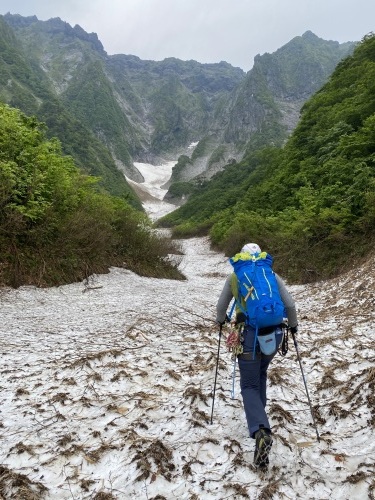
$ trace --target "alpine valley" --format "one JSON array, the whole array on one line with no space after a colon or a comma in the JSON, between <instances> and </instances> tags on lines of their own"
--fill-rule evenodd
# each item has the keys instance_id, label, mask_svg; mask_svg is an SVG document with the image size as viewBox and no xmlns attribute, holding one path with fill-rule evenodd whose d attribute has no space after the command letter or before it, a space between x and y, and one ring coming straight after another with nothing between
<instances>
[{"instance_id":1,"label":"alpine valley","mask_svg":"<svg viewBox=\"0 0 375 500\"><path fill-rule=\"evenodd\" d=\"M108 55L96 35L56 18L48 21L8 14L0 17L0 474L0 500L208 500L237 499L371 500L375 499L375 370L374 365L375 281L375 34L344 44L322 40L308 31L271 54L258 55L248 73L227 63L211 64L177 60L143 61L135 55ZM268 370L267 410L272 428L273 443L266 471L253 467L255 441L249 438L242 402L239 371L225 342L233 330L229 323L218 329L215 306L232 267L227 259L252 240L276 259L274 269L284 278L298 308L298 344L290 338Z\"/></svg>"},{"instance_id":2,"label":"alpine valley","mask_svg":"<svg viewBox=\"0 0 375 500\"><path fill-rule=\"evenodd\" d=\"M322 40L310 32L298 36L274 53L256 56L253 67L248 73L225 62L210 64L168 58L160 62L141 59L134 55L107 55L96 33L87 34L79 25L73 27L59 18L41 21L36 18L9 14L0 17L0 100L36 116L48 126L49 134L60 138L65 152L72 155L80 166L89 172L103 177L103 183L114 194L129 193L121 172L136 182L142 181L142 176L134 166L134 162L156 163L181 156L170 182L207 179L230 163L239 161L250 148L270 143L281 145L297 124L302 104L325 83L340 60L352 52L355 44ZM175 189L170 196L178 203L181 194ZM197 143L192 152L187 146Z\"/></svg>"},{"instance_id":3,"label":"alpine valley","mask_svg":"<svg viewBox=\"0 0 375 500\"><path fill-rule=\"evenodd\" d=\"M175 161L171 176L161 187L167 191L163 199L177 208L157 221L157 225L172 228L172 238L209 235L212 247L230 255L248 241L256 241L277 258L277 264L291 282L304 283L337 276L357 259L364 259L371 251L375 224L374 191L375 36L368 34L361 41L342 43L321 39L308 30L271 54L256 55L252 69L248 73L225 62L206 64L169 58L162 61L142 60L135 55L108 55L95 33L87 33L78 25L73 27L59 18L46 21L9 14L0 17L0 101L45 124L47 138L58 138L62 153L71 157L82 172L98 178L102 191L123 200L137 212L145 211L135 186L145 181L138 164L165 165ZM53 241L56 253L61 250L56 241L72 224L66 220L64 202L59 209L59 226L65 216L64 231L53 229L54 218L46 210L42 194L38 208L48 218L36 220L29 188L24 184L24 198L13 189L14 202L4 193L4 201L11 211L17 205L16 217L28 215L17 237L21 248L32 233L27 228L39 225L38 246ZM102 242L103 258L98 268L92 266L95 245L86 238L88 256L74 280L82 275L82 268L96 272L104 267L131 261L138 271L139 252L137 245L117 241L123 217L118 215L114 202L110 201L109 219L103 222L115 242L111 259L105 257L107 243ZM70 252L73 263L81 252L81 216L75 208L76 250ZM19 270L19 262L13 263L14 233L5 240L11 268ZM34 241L29 243L31 267L45 269L45 256L35 265ZM94 221L98 210L86 199L86 208ZM15 174L9 171L7 182L12 185ZM134 227L143 228L136 217L132 215ZM131 248L131 259L120 255ZM42 228L51 227L48 239ZM142 255L145 263L155 261ZM90 235L99 234L91 226Z\"/></svg>"}]
</instances>

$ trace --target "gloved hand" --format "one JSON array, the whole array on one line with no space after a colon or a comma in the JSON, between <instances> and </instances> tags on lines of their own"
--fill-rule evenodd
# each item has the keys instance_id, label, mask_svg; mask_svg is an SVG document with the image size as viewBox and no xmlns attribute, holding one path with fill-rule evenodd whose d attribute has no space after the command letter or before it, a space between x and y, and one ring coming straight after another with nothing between
<instances>
[{"instance_id":1,"label":"gloved hand","mask_svg":"<svg viewBox=\"0 0 375 500\"><path fill-rule=\"evenodd\" d=\"M290 332L293 334L296 334L298 331L298 325L295 326L290 328Z\"/></svg>"},{"instance_id":2,"label":"gloved hand","mask_svg":"<svg viewBox=\"0 0 375 500\"><path fill-rule=\"evenodd\" d=\"M230 317L229 319L228 315L226 315L224 321L222 322L218 322L219 325L222 326L226 323L229 323L230 321Z\"/></svg>"}]
</instances>

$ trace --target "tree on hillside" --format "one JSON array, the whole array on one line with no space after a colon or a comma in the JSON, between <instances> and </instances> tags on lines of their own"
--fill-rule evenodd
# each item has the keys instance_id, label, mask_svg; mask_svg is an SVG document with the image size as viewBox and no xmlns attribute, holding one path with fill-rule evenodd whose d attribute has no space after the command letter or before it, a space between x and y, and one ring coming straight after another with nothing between
<instances>
[{"instance_id":1,"label":"tree on hillside","mask_svg":"<svg viewBox=\"0 0 375 500\"><path fill-rule=\"evenodd\" d=\"M364 38L353 54L340 63L329 80L303 107L300 122L283 149L268 148L250 153L241 164L228 166L225 172L219 174L199 192L194 193L187 204L164 218L163 223L176 226L174 232L179 235L200 233L203 227L209 228L212 242L229 255L249 240L255 240L275 255L281 268L288 269L290 280L309 281L335 276L356 257L362 257L372 249L372 240L369 236L375 233L375 34Z\"/></svg>"},{"instance_id":2,"label":"tree on hillside","mask_svg":"<svg viewBox=\"0 0 375 500\"><path fill-rule=\"evenodd\" d=\"M169 241L156 236L150 229L150 223L145 215L134 209L124 200L102 192L98 187L98 179L84 174L76 167L72 158L63 155L58 139L47 140L45 126L32 117L28 117L17 110L0 103L0 284L16 286L23 284L49 285L81 280L93 273L107 272L110 265L125 266L141 274L166 277L181 278L181 274L165 258L171 250Z\"/></svg>"}]
</instances>

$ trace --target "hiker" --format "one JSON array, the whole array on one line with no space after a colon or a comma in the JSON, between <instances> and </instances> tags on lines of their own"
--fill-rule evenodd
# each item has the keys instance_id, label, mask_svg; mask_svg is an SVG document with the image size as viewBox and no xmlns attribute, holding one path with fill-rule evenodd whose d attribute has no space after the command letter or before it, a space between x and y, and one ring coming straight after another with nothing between
<instances>
[{"instance_id":1,"label":"hiker","mask_svg":"<svg viewBox=\"0 0 375 500\"><path fill-rule=\"evenodd\" d=\"M246 311L242 309L240 304L236 300L236 315L235 324L239 332L240 350L241 354L237 354L240 373L240 381L241 391L250 437L256 440L254 459L255 467L265 467L269 464L268 455L272 445L272 433L265 409L267 400L266 396L267 370L270 363L275 355L282 340L283 334L280 324L258 329L246 324ZM216 321L222 327L229 319L227 315L227 309L233 297L237 299L239 294L238 281L236 274L232 273L226 280L222 291L217 303L217 314ZM275 286L278 291L278 295L282 302L284 314L288 320L288 325L292 333L297 333L297 315L294 300L287 290L283 280L275 273L271 271ZM236 255L231 261L242 258L255 260L267 256L272 259L267 253L261 251L260 247L255 243L249 243L242 248L241 253ZM266 334L273 336L274 342L273 347L274 351L269 354L264 354L261 350L259 340Z\"/></svg>"}]
</instances>

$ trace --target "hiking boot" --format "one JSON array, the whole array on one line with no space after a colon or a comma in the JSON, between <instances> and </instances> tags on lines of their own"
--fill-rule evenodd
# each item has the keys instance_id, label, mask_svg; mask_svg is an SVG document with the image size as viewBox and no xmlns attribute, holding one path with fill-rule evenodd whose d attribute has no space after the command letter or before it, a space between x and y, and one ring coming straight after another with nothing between
<instances>
[{"instance_id":1,"label":"hiking boot","mask_svg":"<svg viewBox=\"0 0 375 500\"><path fill-rule=\"evenodd\" d=\"M254 454L254 465L257 467L267 467L269 463L268 457L272 446L272 437L269 431L263 428L260 428L255 435L256 442L256 446Z\"/></svg>"}]
</instances>

